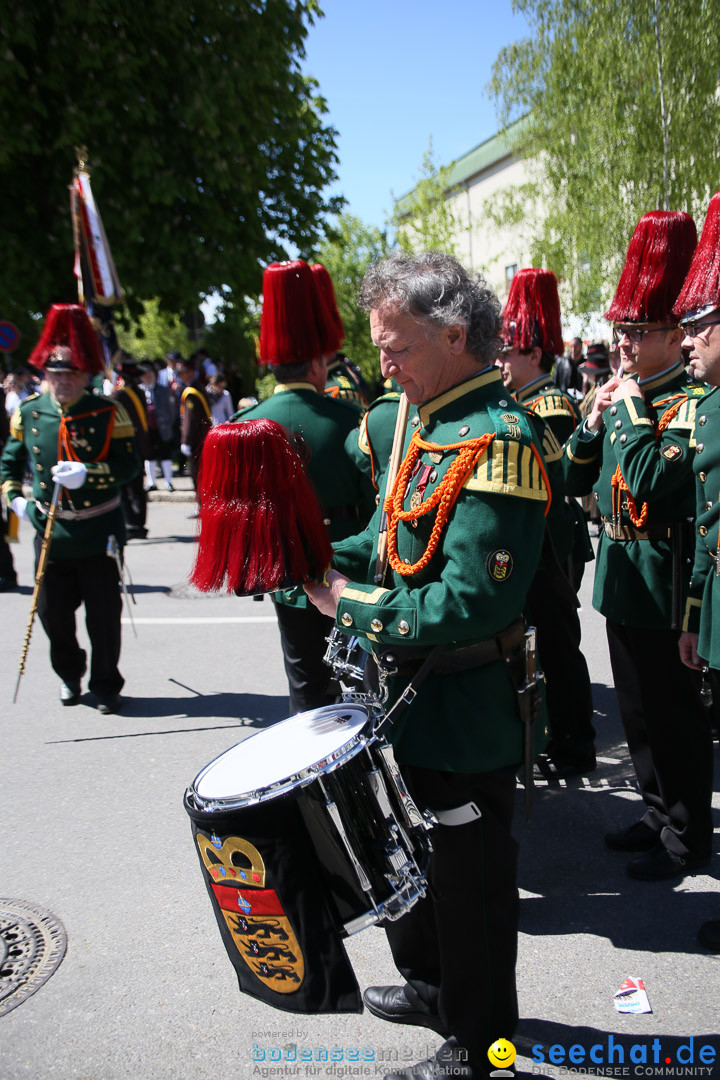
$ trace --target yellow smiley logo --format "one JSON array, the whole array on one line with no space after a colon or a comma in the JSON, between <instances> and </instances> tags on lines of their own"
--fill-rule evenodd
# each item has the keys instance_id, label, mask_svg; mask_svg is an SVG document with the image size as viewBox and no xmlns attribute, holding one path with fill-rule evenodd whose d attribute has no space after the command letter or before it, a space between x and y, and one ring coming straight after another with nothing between
<instances>
[{"instance_id":1,"label":"yellow smiley logo","mask_svg":"<svg viewBox=\"0 0 720 1080\"><path fill-rule=\"evenodd\" d=\"M488 1051L488 1057L491 1064L499 1068L507 1068L512 1065L516 1057L516 1050L514 1046L510 1041L501 1038L495 1041L490 1047Z\"/></svg>"}]
</instances>

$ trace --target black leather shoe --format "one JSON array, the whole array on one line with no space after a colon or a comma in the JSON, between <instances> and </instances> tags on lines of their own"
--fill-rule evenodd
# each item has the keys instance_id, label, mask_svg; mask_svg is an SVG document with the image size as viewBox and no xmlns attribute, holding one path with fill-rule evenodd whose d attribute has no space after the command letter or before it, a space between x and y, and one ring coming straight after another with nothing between
<instances>
[{"instance_id":1,"label":"black leather shoe","mask_svg":"<svg viewBox=\"0 0 720 1080\"><path fill-rule=\"evenodd\" d=\"M683 857L676 855L659 844L649 854L633 860L626 866L626 871L629 876L637 880L660 880L683 877L710 865L710 856L689 856Z\"/></svg>"},{"instance_id":2,"label":"black leather shoe","mask_svg":"<svg viewBox=\"0 0 720 1080\"><path fill-rule=\"evenodd\" d=\"M641 821L623 830L607 833L604 838L607 846L612 850L630 852L650 852L659 844L659 834Z\"/></svg>"},{"instance_id":3,"label":"black leather shoe","mask_svg":"<svg viewBox=\"0 0 720 1080\"><path fill-rule=\"evenodd\" d=\"M77 704L79 700L81 692L81 685L80 680L70 680L68 681L61 681L60 688L60 700L63 706L73 706Z\"/></svg>"},{"instance_id":4,"label":"black leather shoe","mask_svg":"<svg viewBox=\"0 0 720 1080\"><path fill-rule=\"evenodd\" d=\"M369 1011L374 1015L389 1022L427 1027L442 1035L447 1034L438 1015L418 1009L409 1002L402 986L377 986L367 988L363 995L364 1002Z\"/></svg>"},{"instance_id":5,"label":"black leather shoe","mask_svg":"<svg viewBox=\"0 0 720 1080\"><path fill-rule=\"evenodd\" d=\"M11 576L9 577L0 577L0 592L12 591L18 588L18 585L16 576Z\"/></svg>"},{"instance_id":6,"label":"black leather shoe","mask_svg":"<svg viewBox=\"0 0 720 1080\"><path fill-rule=\"evenodd\" d=\"M595 754L580 758L564 758L542 754L537 759L534 766L534 779L565 779L576 776L587 776L597 768Z\"/></svg>"},{"instance_id":7,"label":"black leather shoe","mask_svg":"<svg viewBox=\"0 0 720 1080\"><path fill-rule=\"evenodd\" d=\"M97 694L97 709L101 714L106 715L113 714L117 712L120 706L122 699L120 694Z\"/></svg>"},{"instance_id":8,"label":"black leather shoe","mask_svg":"<svg viewBox=\"0 0 720 1080\"><path fill-rule=\"evenodd\" d=\"M437 1052L434 1058L430 1058L404 1069L400 1069L386 1075L384 1080L452 1080L480 1080L481 1074L477 1072L469 1065L467 1052L457 1045L453 1039L443 1045Z\"/></svg>"},{"instance_id":9,"label":"black leather shoe","mask_svg":"<svg viewBox=\"0 0 720 1080\"><path fill-rule=\"evenodd\" d=\"M698 932L698 940L703 947L711 951L720 952L720 921L709 921L702 925Z\"/></svg>"}]
</instances>

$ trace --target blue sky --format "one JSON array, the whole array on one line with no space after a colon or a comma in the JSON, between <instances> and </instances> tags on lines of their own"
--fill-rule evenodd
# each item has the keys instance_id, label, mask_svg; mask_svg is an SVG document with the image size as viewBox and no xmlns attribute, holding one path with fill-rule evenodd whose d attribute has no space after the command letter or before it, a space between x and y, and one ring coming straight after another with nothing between
<instances>
[{"instance_id":1,"label":"blue sky","mask_svg":"<svg viewBox=\"0 0 720 1080\"><path fill-rule=\"evenodd\" d=\"M499 48L528 34L524 18L512 14L511 0L419 0L319 0L325 16L309 29L304 70L317 79L329 107L329 121L339 132L339 180L331 190L347 197L349 210L369 224L381 226L392 205L392 195L401 196L413 186L431 135L437 162L446 165L497 131L496 110L485 89Z\"/></svg>"}]
</instances>

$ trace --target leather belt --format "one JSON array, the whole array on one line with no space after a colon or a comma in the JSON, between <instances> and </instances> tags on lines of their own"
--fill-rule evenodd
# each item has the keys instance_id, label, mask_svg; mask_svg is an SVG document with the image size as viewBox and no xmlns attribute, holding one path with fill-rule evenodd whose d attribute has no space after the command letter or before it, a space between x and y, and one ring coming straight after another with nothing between
<instances>
[{"instance_id":1,"label":"leather belt","mask_svg":"<svg viewBox=\"0 0 720 1080\"><path fill-rule=\"evenodd\" d=\"M444 652L437 657L432 668L431 675L454 673L481 667L510 655L520 648L523 642L526 628L524 619L519 618L493 637L477 644ZM374 656L379 665L393 668L391 674L401 676L411 676L416 673L427 655L412 654L408 649L401 647L385 646Z\"/></svg>"},{"instance_id":2,"label":"leather belt","mask_svg":"<svg viewBox=\"0 0 720 1080\"><path fill-rule=\"evenodd\" d=\"M56 508L55 515L59 520L75 521L88 520L106 514L119 506L121 501L119 493L113 498L95 506L81 510L67 510L60 508ZM40 512L48 516L50 509L50 505L41 503L36 499L36 506Z\"/></svg>"},{"instance_id":3,"label":"leather belt","mask_svg":"<svg viewBox=\"0 0 720 1080\"><path fill-rule=\"evenodd\" d=\"M647 540L654 541L671 539L673 526L669 524L658 524L650 525L644 532L630 524L615 523L611 518L602 518L605 535L610 539L617 541Z\"/></svg>"}]
</instances>

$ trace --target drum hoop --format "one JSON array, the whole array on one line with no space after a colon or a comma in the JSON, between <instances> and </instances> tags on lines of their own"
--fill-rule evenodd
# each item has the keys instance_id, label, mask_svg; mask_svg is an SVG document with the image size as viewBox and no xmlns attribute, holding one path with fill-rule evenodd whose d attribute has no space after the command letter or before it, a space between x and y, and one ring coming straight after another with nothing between
<instances>
[{"instance_id":1,"label":"drum hoop","mask_svg":"<svg viewBox=\"0 0 720 1080\"><path fill-rule=\"evenodd\" d=\"M210 762L203 768L186 791L186 798L197 811L210 814L225 811L231 811L251 807L289 794L300 790L322 776L328 775L345 765L364 749L373 744L377 737L374 733L367 733L360 731L355 734L345 743L331 754L310 766L263 788L222 798L215 797L207 798L198 793L197 786L211 767L229 751L225 751Z\"/></svg>"}]
</instances>

